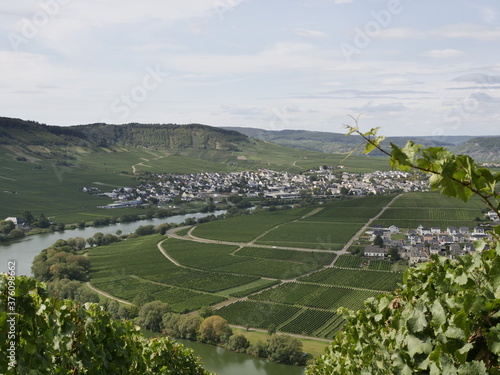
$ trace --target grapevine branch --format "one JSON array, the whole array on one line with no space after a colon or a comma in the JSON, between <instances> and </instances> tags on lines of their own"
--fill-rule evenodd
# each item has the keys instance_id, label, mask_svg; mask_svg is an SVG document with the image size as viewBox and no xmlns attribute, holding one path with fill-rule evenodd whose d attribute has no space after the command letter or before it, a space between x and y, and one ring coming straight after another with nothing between
<instances>
[{"instance_id":1,"label":"grapevine branch","mask_svg":"<svg viewBox=\"0 0 500 375\"><path fill-rule=\"evenodd\" d=\"M497 207L488 199L492 197L496 197L495 193L489 195L481 192L477 189L473 187L471 181L467 181L465 182L451 176L447 176L448 179L463 186L468 189L481 198L484 203L495 212L499 213ZM364 134L359 131L357 125L357 119L353 117L356 123L356 126L352 126L344 124L345 127L349 129L351 133L355 133L362 137L365 141L373 146L381 152L389 157L392 157L392 154L381 147L378 142L375 142L371 137ZM409 167L429 174L440 175L442 174L431 169L420 167L412 163L409 165Z\"/></svg>"}]
</instances>

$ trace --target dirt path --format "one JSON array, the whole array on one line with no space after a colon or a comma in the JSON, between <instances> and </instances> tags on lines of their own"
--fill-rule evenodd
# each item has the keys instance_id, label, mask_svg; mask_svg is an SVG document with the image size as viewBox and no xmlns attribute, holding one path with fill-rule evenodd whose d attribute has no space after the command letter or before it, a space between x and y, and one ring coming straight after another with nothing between
<instances>
[{"instance_id":1,"label":"dirt path","mask_svg":"<svg viewBox=\"0 0 500 375\"><path fill-rule=\"evenodd\" d=\"M355 239L362 235L371 224L372 222L376 220L391 206L394 201L402 195L403 194L400 194L395 197L383 207L379 213L368 221L356 234L352 237L351 238L341 250L336 253L338 254L329 266L333 266L338 257L339 256L343 254L349 254L348 249L351 246Z\"/></svg>"},{"instance_id":2,"label":"dirt path","mask_svg":"<svg viewBox=\"0 0 500 375\"><path fill-rule=\"evenodd\" d=\"M90 289L99 294L105 297L119 302L128 305L133 305L133 304L124 300L122 300L100 290L94 287L89 283L91 282L86 282L86 284Z\"/></svg>"},{"instance_id":3,"label":"dirt path","mask_svg":"<svg viewBox=\"0 0 500 375\"><path fill-rule=\"evenodd\" d=\"M144 161L142 162L140 162L134 165L132 165L132 168L133 174L136 174L137 170L136 166L147 166L143 163L146 162L150 161L151 160L144 158L140 158Z\"/></svg>"},{"instance_id":4,"label":"dirt path","mask_svg":"<svg viewBox=\"0 0 500 375\"><path fill-rule=\"evenodd\" d=\"M166 240L166 239L157 244L157 246L160 251L167 259L178 267L179 267L186 268L175 260L175 259L168 255L162 245Z\"/></svg>"}]
</instances>

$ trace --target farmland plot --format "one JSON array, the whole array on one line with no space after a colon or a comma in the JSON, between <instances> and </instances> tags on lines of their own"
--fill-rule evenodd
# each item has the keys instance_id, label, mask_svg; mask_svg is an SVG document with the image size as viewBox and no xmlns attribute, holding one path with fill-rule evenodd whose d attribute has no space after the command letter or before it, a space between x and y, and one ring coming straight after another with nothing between
<instances>
[{"instance_id":1,"label":"farmland plot","mask_svg":"<svg viewBox=\"0 0 500 375\"><path fill-rule=\"evenodd\" d=\"M332 268L328 268L299 279L301 281L321 284L369 289L373 290L388 291L395 290L402 281L402 273L378 271Z\"/></svg>"}]
</instances>

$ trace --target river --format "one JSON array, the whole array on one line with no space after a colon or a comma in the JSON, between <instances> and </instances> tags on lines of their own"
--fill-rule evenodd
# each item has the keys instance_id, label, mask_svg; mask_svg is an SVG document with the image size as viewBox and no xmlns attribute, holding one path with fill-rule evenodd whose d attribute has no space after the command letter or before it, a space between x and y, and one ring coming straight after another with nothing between
<instances>
[{"instance_id":1,"label":"river","mask_svg":"<svg viewBox=\"0 0 500 375\"><path fill-rule=\"evenodd\" d=\"M185 346L193 349L197 355L201 358L205 369L218 375L301 375L305 374L304 368L296 366L292 366L280 364L267 360L250 356L245 354L235 353L221 348L197 342L187 341L189 340L174 339Z\"/></svg>"},{"instance_id":2,"label":"river","mask_svg":"<svg viewBox=\"0 0 500 375\"><path fill-rule=\"evenodd\" d=\"M27 236L22 239L5 243L0 243L0 272L6 272L9 261L16 261L16 275L32 275L31 270L32 259L43 249L47 248L60 239L65 239L77 237L89 238L98 232L114 234L120 229L124 235L133 232L141 225L158 225L164 223L175 223L180 224L190 217L196 219L214 214L216 216L226 212L221 210L210 213L199 213L173 216L161 219L144 220L128 223L120 223L99 227L89 227L78 229ZM263 359L255 358L245 354L234 353L223 349L200 343L183 340L178 340L187 346L194 349L197 355L201 357L206 369L219 375L283 375L304 375L304 369L299 367L282 365Z\"/></svg>"},{"instance_id":3,"label":"river","mask_svg":"<svg viewBox=\"0 0 500 375\"><path fill-rule=\"evenodd\" d=\"M196 219L212 215L219 215L226 212L224 209L210 213L197 213L181 215L177 215L161 219L157 218L126 223L119 223L106 226L92 227L54 232L28 236L16 241L12 241L5 243L0 243L0 272L5 272L7 269L7 263L12 260L16 261L16 275L32 275L31 270L32 259L42 250L47 248L60 239L67 239L77 237L82 237L86 239L93 236L96 232L101 232L105 234L115 234L119 229L123 234L132 233L139 227L145 225L158 225L164 223L174 223L179 224L183 222L188 218L194 218Z\"/></svg>"}]
</instances>

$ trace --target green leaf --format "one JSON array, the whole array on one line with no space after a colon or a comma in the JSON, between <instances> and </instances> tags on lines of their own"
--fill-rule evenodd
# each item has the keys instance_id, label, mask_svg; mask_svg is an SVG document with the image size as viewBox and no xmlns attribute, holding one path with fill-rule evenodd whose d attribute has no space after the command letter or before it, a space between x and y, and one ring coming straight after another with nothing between
<instances>
[{"instance_id":1,"label":"green leaf","mask_svg":"<svg viewBox=\"0 0 500 375\"><path fill-rule=\"evenodd\" d=\"M430 310L432 315L432 320L431 320L434 325L439 326L443 325L446 321L446 313L443 307L438 299L436 299L431 306Z\"/></svg>"},{"instance_id":2,"label":"green leaf","mask_svg":"<svg viewBox=\"0 0 500 375\"><path fill-rule=\"evenodd\" d=\"M492 329L488 332L487 337L488 347L492 353L496 354L497 356L500 355L500 324L497 324L495 327L491 328Z\"/></svg>"},{"instance_id":3,"label":"green leaf","mask_svg":"<svg viewBox=\"0 0 500 375\"><path fill-rule=\"evenodd\" d=\"M409 335L407 339L408 349L408 355L409 353L410 357L414 357L417 354L428 354L432 352L433 346L431 342L429 341L424 341L412 335Z\"/></svg>"},{"instance_id":4,"label":"green leaf","mask_svg":"<svg viewBox=\"0 0 500 375\"><path fill-rule=\"evenodd\" d=\"M473 361L467 363L460 367L458 371L458 375L487 375L488 373L485 365L484 362L480 361Z\"/></svg>"},{"instance_id":5,"label":"green leaf","mask_svg":"<svg viewBox=\"0 0 500 375\"><path fill-rule=\"evenodd\" d=\"M409 320L408 318L407 324L408 330L413 333L415 333L422 332L424 329L428 324L425 314L420 310L416 309L413 314L413 315Z\"/></svg>"}]
</instances>

